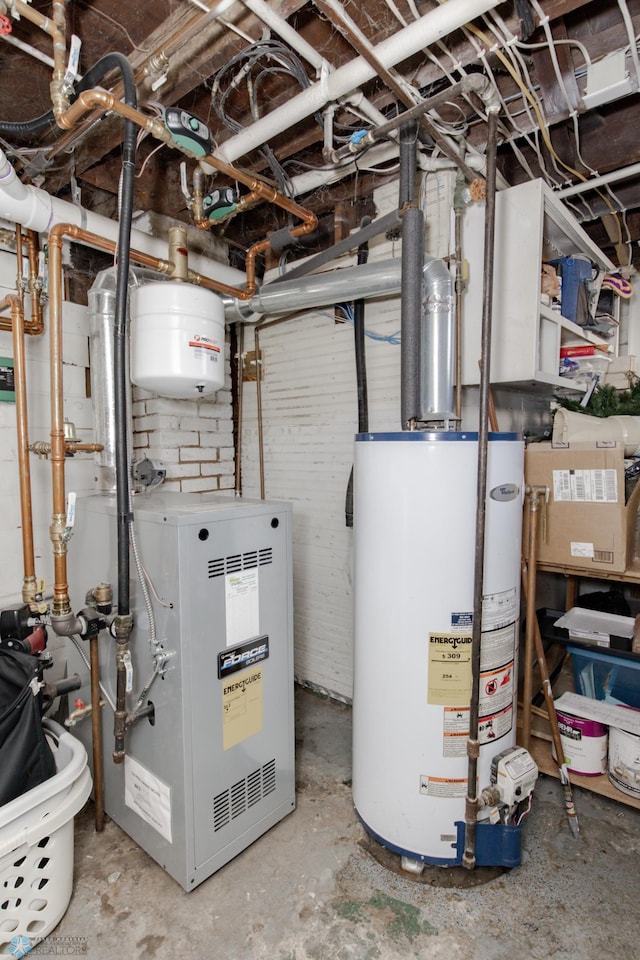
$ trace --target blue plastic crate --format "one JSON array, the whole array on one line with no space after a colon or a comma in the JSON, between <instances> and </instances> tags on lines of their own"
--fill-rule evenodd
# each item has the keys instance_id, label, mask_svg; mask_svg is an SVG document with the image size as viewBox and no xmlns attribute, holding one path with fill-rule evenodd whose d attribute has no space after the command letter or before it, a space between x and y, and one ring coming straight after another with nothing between
<instances>
[{"instance_id":1,"label":"blue plastic crate","mask_svg":"<svg viewBox=\"0 0 640 960\"><path fill-rule=\"evenodd\" d=\"M568 649L572 658L576 692L584 696L611 703L619 703L640 709L640 661L568 645Z\"/></svg>"}]
</instances>

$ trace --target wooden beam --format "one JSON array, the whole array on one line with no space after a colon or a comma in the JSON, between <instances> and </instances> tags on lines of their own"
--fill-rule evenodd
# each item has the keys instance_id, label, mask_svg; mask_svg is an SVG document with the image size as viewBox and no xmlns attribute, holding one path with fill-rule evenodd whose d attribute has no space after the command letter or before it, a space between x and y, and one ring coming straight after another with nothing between
<instances>
[{"instance_id":1,"label":"wooden beam","mask_svg":"<svg viewBox=\"0 0 640 960\"><path fill-rule=\"evenodd\" d=\"M551 20L555 20L587 5L592 0L542 0L541 6L546 16Z\"/></svg>"}]
</instances>

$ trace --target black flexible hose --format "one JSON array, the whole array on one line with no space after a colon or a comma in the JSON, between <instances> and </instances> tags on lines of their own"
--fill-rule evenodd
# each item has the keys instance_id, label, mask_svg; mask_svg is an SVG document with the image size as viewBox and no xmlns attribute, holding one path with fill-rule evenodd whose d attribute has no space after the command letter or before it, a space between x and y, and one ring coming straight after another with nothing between
<instances>
[{"instance_id":1,"label":"black flexible hose","mask_svg":"<svg viewBox=\"0 0 640 960\"><path fill-rule=\"evenodd\" d=\"M96 86L105 75L115 68L121 68L120 59L127 60L124 56L116 52L107 54L101 58L92 66L78 83L70 100L73 103L81 93ZM53 110L51 109L44 114L32 120L19 122L0 121L0 134L11 136L23 136L42 132L52 126L55 121ZM133 89L135 97L135 83ZM130 77L133 79L133 72Z\"/></svg>"},{"instance_id":2,"label":"black flexible hose","mask_svg":"<svg viewBox=\"0 0 640 960\"><path fill-rule=\"evenodd\" d=\"M365 347L365 302L363 298L354 302L354 339L358 411L358 433L368 432L368 400ZM353 527L354 493L354 471L352 466L347 487L345 503L345 523L347 527ZM358 247L357 258L358 265L367 264L369 249L368 241L364 240ZM368 217L364 217L359 228L367 227L372 220Z\"/></svg>"},{"instance_id":3,"label":"black flexible hose","mask_svg":"<svg viewBox=\"0 0 640 960\"><path fill-rule=\"evenodd\" d=\"M358 404L358 429L360 433L368 431L368 400L365 343L365 299L359 299L354 302L354 338ZM369 247L368 242L364 241L358 248L357 259L357 265L363 265L368 262ZM361 227L367 226L371 219L366 217L361 224Z\"/></svg>"},{"instance_id":4,"label":"black flexible hose","mask_svg":"<svg viewBox=\"0 0 640 960\"><path fill-rule=\"evenodd\" d=\"M128 384L127 357L127 306L130 252L130 239L133 208L137 128L133 121L126 119L124 125L124 133L122 157L122 179L119 224L114 335L114 385L115 403L117 538L118 572L118 615L128 615L130 611L130 559L129 555L130 489L127 436L127 388ZM127 58L118 53L111 53L102 58L101 62L107 70L118 67L123 77L125 104L137 109L137 97L133 70Z\"/></svg>"}]
</instances>

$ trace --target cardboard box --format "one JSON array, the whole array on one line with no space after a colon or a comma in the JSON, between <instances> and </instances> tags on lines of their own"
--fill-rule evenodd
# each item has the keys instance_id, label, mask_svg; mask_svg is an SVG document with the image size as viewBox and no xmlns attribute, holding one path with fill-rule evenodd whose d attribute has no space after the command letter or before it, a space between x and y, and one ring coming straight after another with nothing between
<instances>
[{"instance_id":1,"label":"cardboard box","mask_svg":"<svg viewBox=\"0 0 640 960\"><path fill-rule=\"evenodd\" d=\"M546 537L540 524L538 543L538 562L573 568L598 570L610 573L624 573L634 560L636 518L640 501L640 482L635 487L627 504L625 502L624 447L619 443L604 441L596 443L577 443L562 445L546 443L528 445L525 455L525 480L528 485L547 486L549 493L546 511ZM528 536L526 510L523 551L527 550Z\"/></svg>"}]
</instances>

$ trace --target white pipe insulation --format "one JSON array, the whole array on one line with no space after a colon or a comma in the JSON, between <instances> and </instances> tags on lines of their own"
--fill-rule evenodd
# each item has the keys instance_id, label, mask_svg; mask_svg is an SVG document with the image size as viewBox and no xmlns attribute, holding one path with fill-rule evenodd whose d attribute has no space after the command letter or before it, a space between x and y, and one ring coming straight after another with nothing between
<instances>
[{"instance_id":1,"label":"white pipe insulation","mask_svg":"<svg viewBox=\"0 0 640 960\"><path fill-rule=\"evenodd\" d=\"M374 78L377 72L361 55L333 72L323 71L320 80L227 141L215 151L215 156L227 163L234 162L324 107L328 102L338 100ZM496 7L503 0L448 0L443 4L373 48L376 57L386 68L390 68L417 53L425 47L446 36L469 21ZM204 161L201 166L207 172L215 172Z\"/></svg>"},{"instance_id":2,"label":"white pipe insulation","mask_svg":"<svg viewBox=\"0 0 640 960\"><path fill-rule=\"evenodd\" d=\"M53 197L45 191L22 183L4 152L0 148L0 218L20 224L23 228L46 234L56 223L69 223L117 243L118 237L118 222L63 200ZM190 253L189 260L191 268L207 278L240 287L244 285L246 278L243 272L198 253ZM154 237L134 228L131 232L131 247L160 259L166 259L168 251L167 241Z\"/></svg>"}]
</instances>

